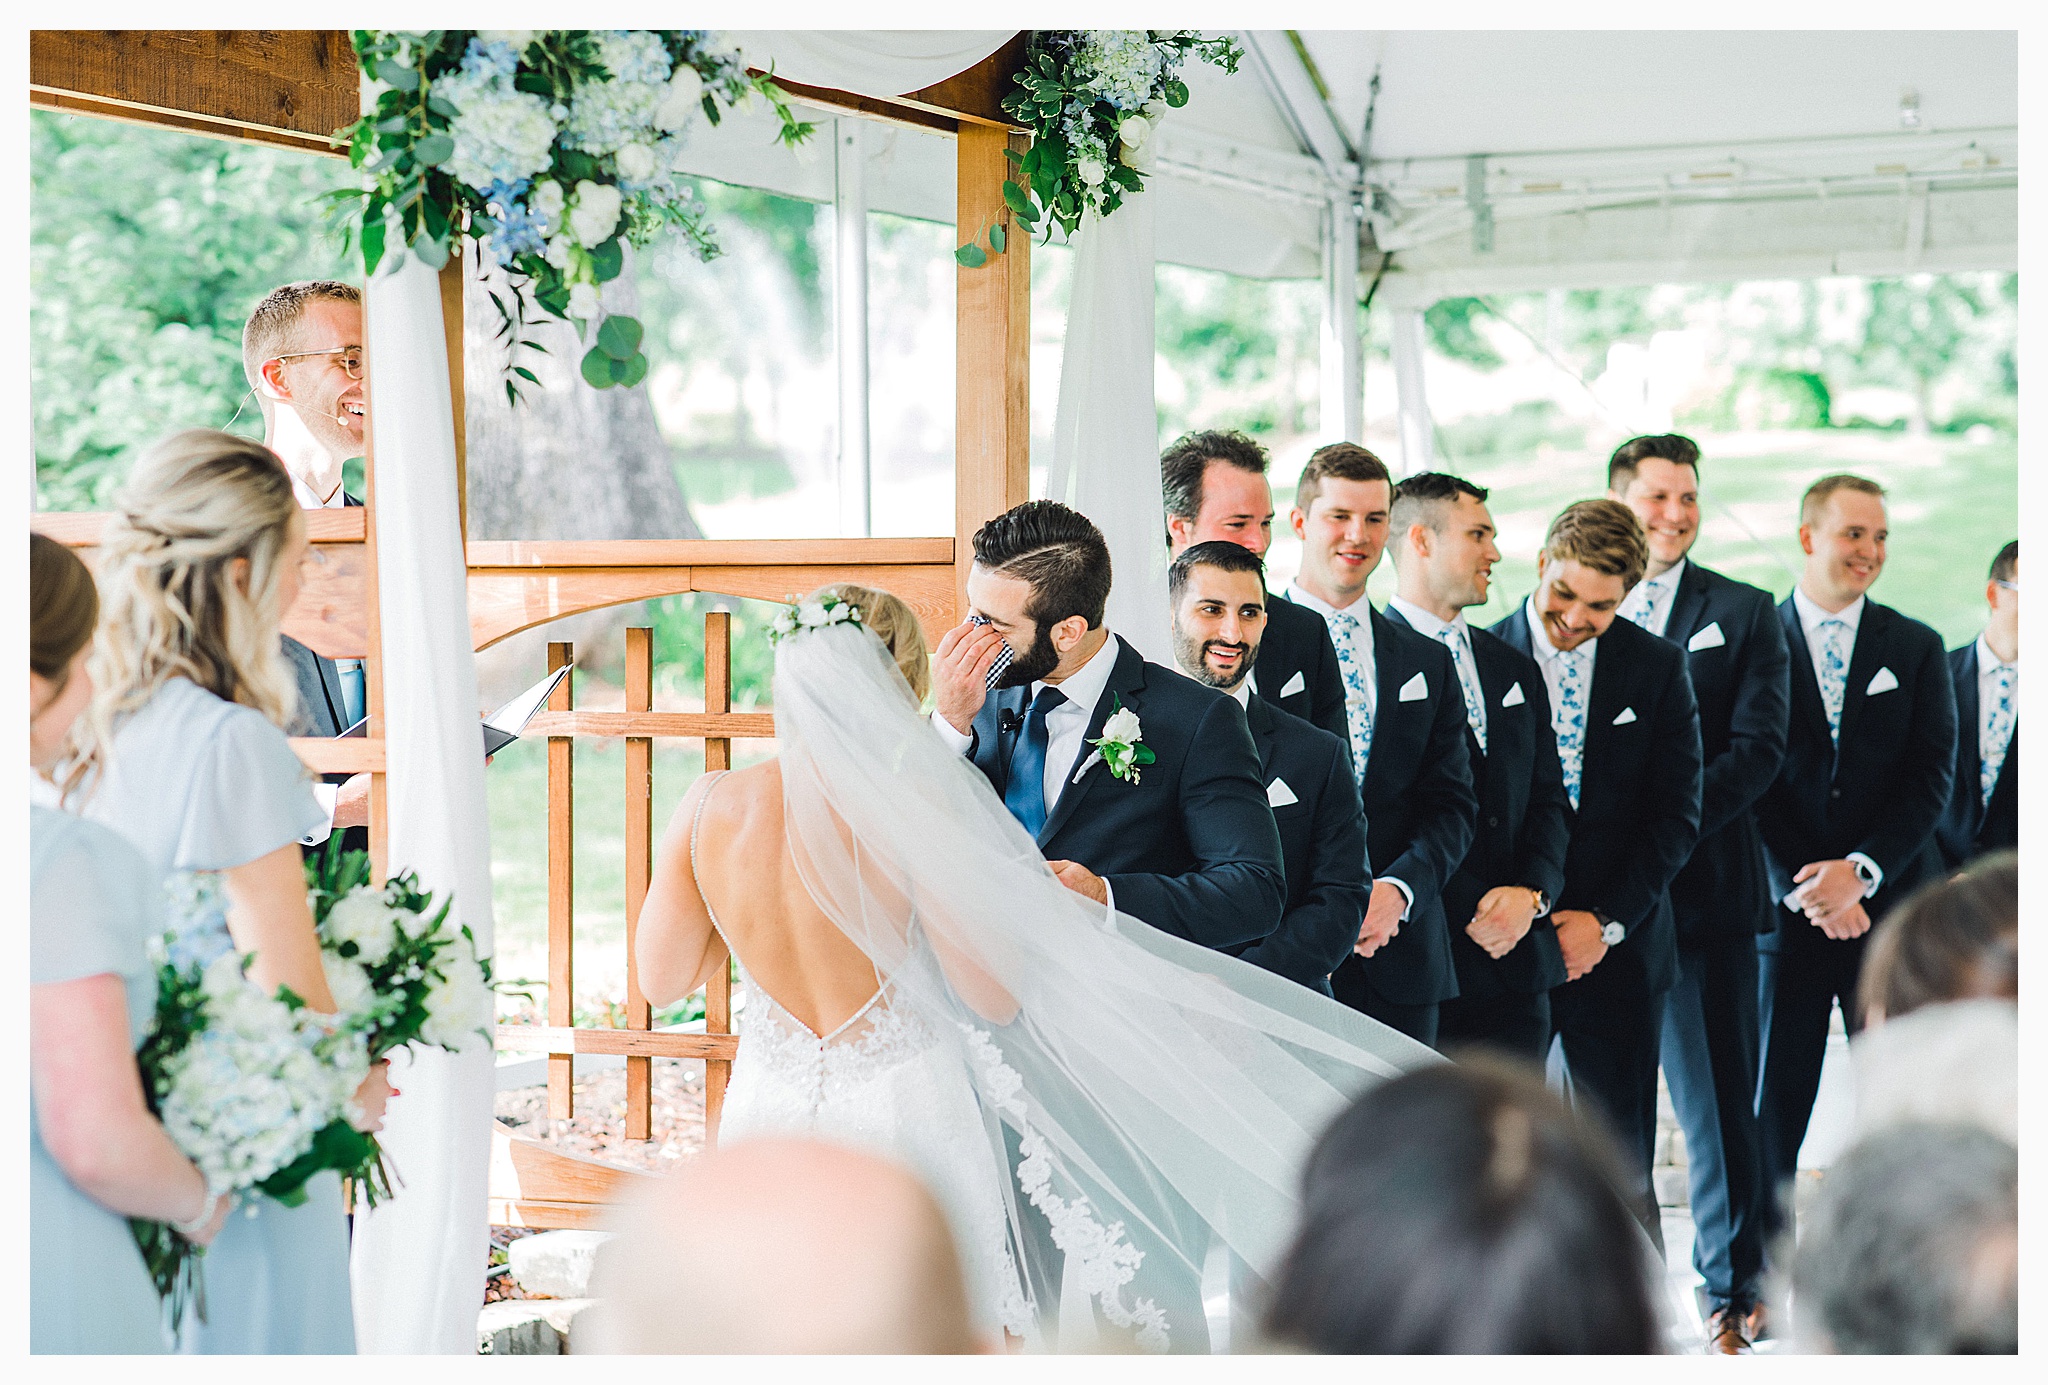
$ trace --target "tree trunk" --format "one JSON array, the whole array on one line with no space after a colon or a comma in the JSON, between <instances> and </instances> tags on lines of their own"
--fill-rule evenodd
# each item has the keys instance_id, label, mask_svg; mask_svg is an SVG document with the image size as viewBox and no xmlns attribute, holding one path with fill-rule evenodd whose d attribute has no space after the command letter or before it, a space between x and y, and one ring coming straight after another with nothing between
<instances>
[{"instance_id":1,"label":"tree trunk","mask_svg":"<svg viewBox=\"0 0 2048 1385\"><path fill-rule=\"evenodd\" d=\"M675 473L672 455L658 428L646 386L597 390L582 381L579 364L587 347L566 323L530 320L525 336L543 344L548 352L520 351L518 360L541 378L540 386L519 379L521 403L510 405L503 384L505 344L498 336L500 317L486 292L493 289L509 304L511 291L495 266L480 272L472 262L466 269L465 318L468 510L468 537L481 540L697 539L702 537ZM604 290L607 309L637 316L633 257L629 251L625 271Z\"/></svg>"}]
</instances>

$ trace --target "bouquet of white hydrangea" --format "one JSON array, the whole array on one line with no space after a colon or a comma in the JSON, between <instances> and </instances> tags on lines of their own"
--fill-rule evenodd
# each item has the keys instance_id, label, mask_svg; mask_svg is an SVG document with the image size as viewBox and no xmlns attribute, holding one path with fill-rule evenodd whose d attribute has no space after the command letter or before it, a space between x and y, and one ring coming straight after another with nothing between
<instances>
[{"instance_id":1,"label":"bouquet of white hydrangea","mask_svg":"<svg viewBox=\"0 0 2048 1385\"><path fill-rule=\"evenodd\" d=\"M338 833L324 853L307 862L309 898L322 948L323 971L337 1005L337 1024L363 1041L369 1062L381 1061L396 1049L416 1043L456 1052L492 1038L496 1007L487 958L479 958L470 928L448 926L450 901L435 909L433 898L419 890L416 875L406 871L379 888L369 885L369 860L361 851L342 852ZM340 1171L358 1181L359 1192L370 1206L391 1193L394 1177L373 1135L366 1156Z\"/></svg>"}]
</instances>

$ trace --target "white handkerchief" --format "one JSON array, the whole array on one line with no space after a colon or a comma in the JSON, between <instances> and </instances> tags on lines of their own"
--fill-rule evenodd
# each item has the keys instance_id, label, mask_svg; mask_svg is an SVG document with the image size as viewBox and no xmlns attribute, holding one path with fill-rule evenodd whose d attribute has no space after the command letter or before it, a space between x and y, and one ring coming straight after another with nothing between
<instances>
[{"instance_id":1,"label":"white handkerchief","mask_svg":"<svg viewBox=\"0 0 2048 1385\"><path fill-rule=\"evenodd\" d=\"M1518 680L1503 697L1500 704L1503 708L1523 705L1527 699Z\"/></svg>"},{"instance_id":2,"label":"white handkerchief","mask_svg":"<svg viewBox=\"0 0 2048 1385\"><path fill-rule=\"evenodd\" d=\"M1899 685L1897 678L1888 667L1881 667L1866 688L1866 696L1873 696L1896 689Z\"/></svg>"},{"instance_id":3,"label":"white handkerchief","mask_svg":"<svg viewBox=\"0 0 2048 1385\"><path fill-rule=\"evenodd\" d=\"M1425 675L1419 671L1399 689L1398 699L1402 702L1424 700L1428 694Z\"/></svg>"},{"instance_id":4,"label":"white handkerchief","mask_svg":"<svg viewBox=\"0 0 2048 1385\"><path fill-rule=\"evenodd\" d=\"M1623 710L1614 720L1612 724L1616 726L1630 724L1636 721L1637 717L1631 706Z\"/></svg>"},{"instance_id":5,"label":"white handkerchief","mask_svg":"<svg viewBox=\"0 0 2048 1385\"><path fill-rule=\"evenodd\" d=\"M1283 778L1276 777L1268 787L1268 799L1270 807L1286 806L1299 802L1298 797L1287 784Z\"/></svg>"},{"instance_id":6,"label":"white handkerchief","mask_svg":"<svg viewBox=\"0 0 2048 1385\"><path fill-rule=\"evenodd\" d=\"M1281 689L1278 695L1284 698L1304 691L1306 686L1304 672L1297 670Z\"/></svg>"},{"instance_id":7,"label":"white handkerchief","mask_svg":"<svg viewBox=\"0 0 2048 1385\"><path fill-rule=\"evenodd\" d=\"M1696 652L1712 648L1724 646L1726 642L1724 635L1716 620L1692 635L1686 647L1689 652Z\"/></svg>"}]
</instances>

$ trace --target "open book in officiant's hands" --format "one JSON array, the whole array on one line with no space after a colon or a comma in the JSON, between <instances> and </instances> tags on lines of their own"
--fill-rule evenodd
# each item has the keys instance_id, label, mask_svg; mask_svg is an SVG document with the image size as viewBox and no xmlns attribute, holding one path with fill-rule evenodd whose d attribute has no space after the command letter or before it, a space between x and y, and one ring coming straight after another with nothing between
<instances>
[{"instance_id":1,"label":"open book in officiant's hands","mask_svg":"<svg viewBox=\"0 0 2048 1385\"><path fill-rule=\"evenodd\" d=\"M515 741L531 719L545 704L559 683L574 665L563 665L482 720L483 749L487 760L507 745ZM343 737L361 737L367 734L367 716L339 734Z\"/></svg>"}]
</instances>

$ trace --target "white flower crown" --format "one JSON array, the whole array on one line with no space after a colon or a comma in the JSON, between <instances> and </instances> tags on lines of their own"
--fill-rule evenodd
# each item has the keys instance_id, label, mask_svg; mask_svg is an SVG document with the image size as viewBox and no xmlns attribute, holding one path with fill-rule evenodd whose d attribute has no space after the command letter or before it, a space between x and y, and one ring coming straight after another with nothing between
<instances>
[{"instance_id":1,"label":"white flower crown","mask_svg":"<svg viewBox=\"0 0 2048 1385\"><path fill-rule=\"evenodd\" d=\"M834 596L827 596L820 600L794 604L779 612L768 631L771 644L778 644L783 640L802 632L823 629L836 625L847 624L863 627L861 607Z\"/></svg>"}]
</instances>

